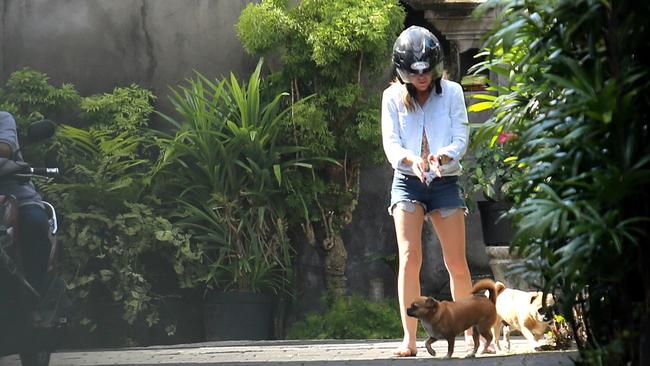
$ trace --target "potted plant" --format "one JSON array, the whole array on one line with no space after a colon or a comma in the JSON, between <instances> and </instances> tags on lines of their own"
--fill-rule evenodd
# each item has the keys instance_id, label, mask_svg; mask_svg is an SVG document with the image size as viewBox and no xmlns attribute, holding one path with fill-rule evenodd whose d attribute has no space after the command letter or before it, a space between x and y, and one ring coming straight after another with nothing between
<instances>
[{"instance_id":1,"label":"potted plant","mask_svg":"<svg viewBox=\"0 0 650 366\"><path fill-rule=\"evenodd\" d=\"M173 91L172 100L181 119L164 116L175 128L174 134L160 137L161 158L153 181L157 189L176 196L176 221L192 233L194 241L190 247L179 248L175 268L183 287L199 288L205 291L205 313L206 337L210 340L225 339L267 339L273 337L273 300L275 294L290 293L291 264L293 251L286 232L289 215L300 215L290 209L287 197L294 201L301 199L292 191L297 169L311 167L298 153L302 150L284 130L290 108L282 108L282 99L288 94L280 93L267 98L262 92L261 61L247 83L240 83L234 76L214 82L199 74L185 86Z\"/></svg>"},{"instance_id":2,"label":"potted plant","mask_svg":"<svg viewBox=\"0 0 650 366\"><path fill-rule=\"evenodd\" d=\"M476 201L480 214L485 245L508 245L512 238L512 222L505 214L512 206L515 198L511 189L513 181L518 173L516 165L517 157L509 154L508 149L516 135L507 131L503 131L490 139L472 139L473 143L470 152L471 157L466 165L466 192L470 195L481 193L484 199ZM478 130L473 130L472 137L476 136Z\"/></svg>"},{"instance_id":3,"label":"potted plant","mask_svg":"<svg viewBox=\"0 0 650 366\"><path fill-rule=\"evenodd\" d=\"M488 76L480 74L473 74L471 75L467 75L463 76L460 83L466 93L469 92L478 92L485 93L488 86Z\"/></svg>"},{"instance_id":4,"label":"potted plant","mask_svg":"<svg viewBox=\"0 0 650 366\"><path fill-rule=\"evenodd\" d=\"M466 194L483 196L476 202L480 215L483 241L486 246L486 253L495 279L504 283L509 287L528 289L528 285L509 273L522 262L510 253L510 245L512 241L514 232L513 222L507 214L516 201L516 196L511 188L517 180L523 178L522 174L518 167L517 156L510 153L517 142L517 134L502 130L496 133L480 126L472 131L472 143L466 165L465 184Z\"/></svg>"}]
</instances>

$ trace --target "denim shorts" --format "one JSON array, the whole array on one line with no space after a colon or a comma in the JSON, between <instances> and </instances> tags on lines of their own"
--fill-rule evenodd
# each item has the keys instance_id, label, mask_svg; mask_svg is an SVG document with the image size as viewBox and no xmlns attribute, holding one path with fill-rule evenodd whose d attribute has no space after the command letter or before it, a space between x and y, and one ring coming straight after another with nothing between
<instances>
[{"instance_id":1,"label":"denim shorts","mask_svg":"<svg viewBox=\"0 0 650 366\"><path fill-rule=\"evenodd\" d=\"M397 205L402 209L409 212L414 212L416 205L422 206L426 214L439 210L442 216L445 217L454 213L456 209L461 209L466 210L466 206L460 188L458 176L447 176L436 178L428 184L420 181L417 177L395 172L393 179L391 191L391 203L388 209L390 215Z\"/></svg>"}]
</instances>

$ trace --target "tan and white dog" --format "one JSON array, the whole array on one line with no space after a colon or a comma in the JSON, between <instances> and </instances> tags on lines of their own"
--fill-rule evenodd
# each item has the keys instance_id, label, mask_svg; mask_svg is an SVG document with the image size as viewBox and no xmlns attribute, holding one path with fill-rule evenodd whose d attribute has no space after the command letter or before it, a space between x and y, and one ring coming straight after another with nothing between
<instances>
[{"instance_id":1,"label":"tan and white dog","mask_svg":"<svg viewBox=\"0 0 650 366\"><path fill-rule=\"evenodd\" d=\"M504 330L504 341L506 342L508 352L510 349L510 333L514 330L520 331L530 344L531 350L539 350L540 345L539 340L549 328L552 318L550 310L554 304L554 299L551 294L547 294L545 303L543 305L543 293L540 291L525 291L508 288L502 283L497 281L496 283L497 299L496 304L497 318L492 328L492 332L495 343L498 350L502 350L499 341L502 329ZM506 325L508 329L504 329Z\"/></svg>"}]
</instances>

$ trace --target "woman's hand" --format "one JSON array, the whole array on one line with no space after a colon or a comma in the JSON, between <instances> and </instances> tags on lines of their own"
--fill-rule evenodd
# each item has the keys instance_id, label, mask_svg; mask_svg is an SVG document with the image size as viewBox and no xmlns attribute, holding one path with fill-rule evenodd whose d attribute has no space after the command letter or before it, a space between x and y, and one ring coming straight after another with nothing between
<instances>
[{"instance_id":1,"label":"woman's hand","mask_svg":"<svg viewBox=\"0 0 650 366\"><path fill-rule=\"evenodd\" d=\"M443 168L443 164L446 164L453 159L446 155L439 155L429 154L427 159L430 172L431 170L435 175L437 177L442 177Z\"/></svg>"},{"instance_id":2,"label":"woman's hand","mask_svg":"<svg viewBox=\"0 0 650 366\"><path fill-rule=\"evenodd\" d=\"M408 158L411 164L411 168L413 173L417 177L424 183L426 178L425 179L425 174L428 170L428 165L426 161L421 157L417 156L415 156Z\"/></svg>"}]
</instances>

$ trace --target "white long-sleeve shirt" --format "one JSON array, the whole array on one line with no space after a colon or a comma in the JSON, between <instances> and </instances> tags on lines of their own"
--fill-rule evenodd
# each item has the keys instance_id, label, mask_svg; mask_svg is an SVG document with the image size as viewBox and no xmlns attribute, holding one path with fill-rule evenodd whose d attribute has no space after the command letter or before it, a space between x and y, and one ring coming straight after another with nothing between
<instances>
[{"instance_id":1,"label":"white long-sleeve shirt","mask_svg":"<svg viewBox=\"0 0 650 366\"><path fill-rule=\"evenodd\" d=\"M389 162L396 171L404 174L413 175L410 165L403 163L405 157L420 156L424 128L431 153L448 156L453 159L443 166L442 175L447 176L460 175L461 169L460 160L466 152L469 136L469 126L466 107L462 87L457 82L441 79L442 93L439 95L432 91L427 101L421 106L416 102L414 111L408 111L403 102L403 93L407 93L403 84L395 83L383 91L381 120L383 147Z\"/></svg>"}]
</instances>

